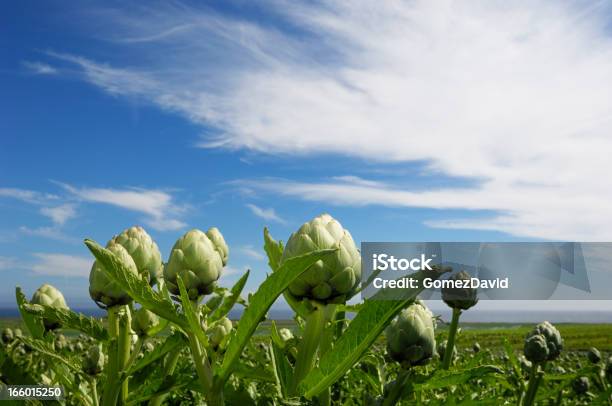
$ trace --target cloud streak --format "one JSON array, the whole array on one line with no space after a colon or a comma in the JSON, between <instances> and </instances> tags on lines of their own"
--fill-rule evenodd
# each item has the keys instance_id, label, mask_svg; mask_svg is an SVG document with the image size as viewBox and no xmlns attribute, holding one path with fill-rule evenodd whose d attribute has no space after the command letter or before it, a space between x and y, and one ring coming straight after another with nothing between
<instances>
[{"instance_id":1,"label":"cloud streak","mask_svg":"<svg viewBox=\"0 0 612 406\"><path fill-rule=\"evenodd\" d=\"M91 258L55 253L34 253L34 257L38 260L30 266L30 270L37 274L42 275L68 277L76 277L85 278L89 276L89 272L93 263Z\"/></svg>"},{"instance_id":2,"label":"cloud streak","mask_svg":"<svg viewBox=\"0 0 612 406\"><path fill-rule=\"evenodd\" d=\"M424 162L430 173L478 180L476 186L460 189L441 188L414 193L409 187L397 191L392 185L357 184L349 179L315 182L287 182L291 188L281 194L299 196L290 190L308 190L305 199L319 200L323 197L336 204L368 204L498 211L500 215L484 220L451 219L429 224L437 227L493 229L519 235L558 239L609 239L612 235L611 184L600 179L612 170L608 152L612 150L612 102L608 89L612 79L612 42L607 25L605 3L543 2L361 2L348 4L343 2L291 3L274 0L270 24L177 4L109 11L104 15L111 30L105 39L142 57L146 64L128 67L94 61L80 56L58 54L54 56L77 66L86 80L110 93L141 98L203 125L216 127L219 131L202 141L201 146L251 150L263 153L298 155L333 153L381 163Z\"/></svg>"},{"instance_id":3,"label":"cloud streak","mask_svg":"<svg viewBox=\"0 0 612 406\"><path fill-rule=\"evenodd\" d=\"M273 221L281 224L285 224L287 222L279 216L273 208L262 208L253 204L246 204L246 205L254 215L267 221Z\"/></svg>"}]
</instances>

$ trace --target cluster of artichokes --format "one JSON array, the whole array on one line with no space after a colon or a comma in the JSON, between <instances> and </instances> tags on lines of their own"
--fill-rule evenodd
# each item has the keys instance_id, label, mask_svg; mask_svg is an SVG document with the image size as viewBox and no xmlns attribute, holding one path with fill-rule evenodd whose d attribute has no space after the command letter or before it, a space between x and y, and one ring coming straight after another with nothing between
<instances>
[{"instance_id":1,"label":"cluster of artichokes","mask_svg":"<svg viewBox=\"0 0 612 406\"><path fill-rule=\"evenodd\" d=\"M530 361L537 364L547 361L551 361L558 358L563 347L563 340L558 330L548 321L545 321L533 327L535 328L526 336L524 347L524 356Z\"/></svg>"}]
</instances>

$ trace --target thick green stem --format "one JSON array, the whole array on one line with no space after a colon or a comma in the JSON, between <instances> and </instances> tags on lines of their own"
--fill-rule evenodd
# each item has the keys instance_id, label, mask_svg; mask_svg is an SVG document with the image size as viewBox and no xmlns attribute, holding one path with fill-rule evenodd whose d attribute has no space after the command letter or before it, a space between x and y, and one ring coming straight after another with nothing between
<instances>
[{"instance_id":1,"label":"thick green stem","mask_svg":"<svg viewBox=\"0 0 612 406\"><path fill-rule=\"evenodd\" d=\"M97 382L96 378L92 376L91 378L90 376L90 384L92 391L92 396L93 406L98 406L99 404L99 402L97 390Z\"/></svg>"},{"instance_id":2,"label":"thick green stem","mask_svg":"<svg viewBox=\"0 0 612 406\"><path fill-rule=\"evenodd\" d=\"M127 367L128 361L130 358L131 336L131 315L128 306L122 306L121 312L119 318L118 356L118 364L121 372L123 373ZM120 404L124 404L127 401L129 384L127 377L121 384L120 394L119 398Z\"/></svg>"},{"instance_id":3,"label":"thick green stem","mask_svg":"<svg viewBox=\"0 0 612 406\"><path fill-rule=\"evenodd\" d=\"M529 382L523 405L525 406L529 406L533 405L536 395L538 387L544 373L539 372L540 365L535 363L534 363L531 369L530 375Z\"/></svg>"},{"instance_id":4,"label":"thick green stem","mask_svg":"<svg viewBox=\"0 0 612 406\"><path fill-rule=\"evenodd\" d=\"M213 377L212 368L209 363L205 350L202 349L201 345L196 336L193 332L187 332L188 334L189 343L192 356L200 382L205 390L205 395L209 405L222 405L224 404L222 387L218 388L213 385Z\"/></svg>"},{"instance_id":5,"label":"thick green stem","mask_svg":"<svg viewBox=\"0 0 612 406\"><path fill-rule=\"evenodd\" d=\"M382 405L385 406L392 406L397 404L400 399L406 383L408 381L409 373L409 369L401 369L396 379L395 383L391 389L388 394L384 399Z\"/></svg>"},{"instance_id":6,"label":"thick green stem","mask_svg":"<svg viewBox=\"0 0 612 406\"><path fill-rule=\"evenodd\" d=\"M119 371L118 365L117 350L118 335L119 327L117 315L117 307L112 307L107 310L107 319L108 327L107 327L110 339L107 368L107 378L105 384L103 395L103 406L114 406L116 403L117 390L116 392L116 383L118 379Z\"/></svg>"},{"instance_id":7,"label":"thick green stem","mask_svg":"<svg viewBox=\"0 0 612 406\"><path fill-rule=\"evenodd\" d=\"M442 369L448 370L452 360L454 347L455 345L455 340L458 327L461 310L457 308L453 308L452 319L449 331L449 334L447 342L442 365Z\"/></svg>"},{"instance_id":8,"label":"thick green stem","mask_svg":"<svg viewBox=\"0 0 612 406\"><path fill-rule=\"evenodd\" d=\"M321 357L325 354L332 349L332 342L334 341L334 337L337 332L333 324L328 327L324 326L324 330L320 344L319 352ZM323 406L327 406L331 405L331 385L321 393L318 397L319 405ZM336 305L327 305L325 312L325 321L330 320L338 320L335 316L336 310Z\"/></svg>"},{"instance_id":9,"label":"thick green stem","mask_svg":"<svg viewBox=\"0 0 612 406\"><path fill-rule=\"evenodd\" d=\"M299 384L311 370L313 366L317 350L321 341L322 335L326 322L326 310L324 305L316 305L314 310L307 316L304 334L298 348L298 351L290 393L296 396Z\"/></svg>"},{"instance_id":10,"label":"thick green stem","mask_svg":"<svg viewBox=\"0 0 612 406\"><path fill-rule=\"evenodd\" d=\"M167 377L172 375L177 364L180 354L180 349L175 349L168 354L164 362L164 376ZM160 406L166 398L167 394L168 393L164 393L154 397L149 402L149 406Z\"/></svg>"}]
</instances>

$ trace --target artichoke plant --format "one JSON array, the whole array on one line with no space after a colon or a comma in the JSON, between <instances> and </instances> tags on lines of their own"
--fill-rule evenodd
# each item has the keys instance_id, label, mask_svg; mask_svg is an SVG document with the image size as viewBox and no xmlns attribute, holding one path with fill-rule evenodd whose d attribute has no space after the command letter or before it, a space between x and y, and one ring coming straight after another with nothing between
<instances>
[{"instance_id":1,"label":"artichoke plant","mask_svg":"<svg viewBox=\"0 0 612 406\"><path fill-rule=\"evenodd\" d=\"M587 376L581 376L576 378L572 381L572 387L574 390L576 394L580 395L584 394L589 390L590 386L590 382Z\"/></svg>"},{"instance_id":2,"label":"artichoke plant","mask_svg":"<svg viewBox=\"0 0 612 406\"><path fill-rule=\"evenodd\" d=\"M131 327L134 332L139 336L147 336L149 331L156 328L160 325L161 321L159 317L154 313L144 308L139 308L133 315L131 323Z\"/></svg>"},{"instance_id":3,"label":"artichoke plant","mask_svg":"<svg viewBox=\"0 0 612 406\"><path fill-rule=\"evenodd\" d=\"M109 279L105 272L104 267L100 262L96 260L91 268L89 279L89 292L91 297L100 308L110 308L130 303L132 299L122 287ZM131 273L138 276L138 270L134 261L126 249L121 245L111 240L106 248L119 258Z\"/></svg>"},{"instance_id":4,"label":"artichoke plant","mask_svg":"<svg viewBox=\"0 0 612 406\"><path fill-rule=\"evenodd\" d=\"M124 248L132 258L135 264L139 274L148 274L150 284L153 285L162 277L162 272L163 266L159 249L157 245L146 231L141 226L134 226L125 230L111 239L109 243L119 244Z\"/></svg>"},{"instance_id":5,"label":"artichoke plant","mask_svg":"<svg viewBox=\"0 0 612 406\"><path fill-rule=\"evenodd\" d=\"M7 327L2 330L1 339L2 339L2 343L6 345L7 344L11 343L14 339L14 337L15 337L12 329Z\"/></svg>"},{"instance_id":6,"label":"artichoke plant","mask_svg":"<svg viewBox=\"0 0 612 406\"><path fill-rule=\"evenodd\" d=\"M421 301L416 301L404 309L391 322L384 332L387 339L387 351L392 358L397 361L408 367L427 364L436 353L435 328L434 318L432 313Z\"/></svg>"},{"instance_id":7,"label":"artichoke plant","mask_svg":"<svg viewBox=\"0 0 612 406\"><path fill-rule=\"evenodd\" d=\"M44 284L36 290L31 300L32 304L48 306L61 309L69 309L62 293L54 287L48 284ZM53 321L43 318L43 323L46 330L54 330L60 327L60 323L56 321Z\"/></svg>"},{"instance_id":8,"label":"artichoke plant","mask_svg":"<svg viewBox=\"0 0 612 406\"><path fill-rule=\"evenodd\" d=\"M598 364L601 360L602 359L601 354L597 348L593 347L592 347L587 351L587 356L590 362L594 364Z\"/></svg>"},{"instance_id":9,"label":"artichoke plant","mask_svg":"<svg viewBox=\"0 0 612 406\"><path fill-rule=\"evenodd\" d=\"M223 318L215 322L210 328L207 333L208 333L209 338L212 348L216 350L220 347L224 339L229 335L232 330L233 326L232 322L228 318L224 317Z\"/></svg>"},{"instance_id":10,"label":"artichoke plant","mask_svg":"<svg viewBox=\"0 0 612 406\"><path fill-rule=\"evenodd\" d=\"M563 347L563 340L559 332L552 324L547 321L544 321L536 326L527 336L525 341L524 352L527 359L535 363L540 363L544 361L551 361L558 358Z\"/></svg>"},{"instance_id":11,"label":"artichoke plant","mask_svg":"<svg viewBox=\"0 0 612 406\"><path fill-rule=\"evenodd\" d=\"M477 288L463 288L443 287L441 291L443 301L450 307L454 309L467 310L476 305L478 301L477 292ZM450 277L450 280L457 281L469 281L471 277L466 271L460 271Z\"/></svg>"},{"instance_id":12,"label":"artichoke plant","mask_svg":"<svg viewBox=\"0 0 612 406\"><path fill-rule=\"evenodd\" d=\"M93 376L97 375L101 373L104 367L106 358L103 352L101 344L93 344L83 356L83 365L82 363L83 371L87 374Z\"/></svg>"},{"instance_id":13,"label":"artichoke plant","mask_svg":"<svg viewBox=\"0 0 612 406\"><path fill-rule=\"evenodd\" d=\"M182 278L190 300L196 301L202 296L213 292L217 281L221 275L223 267L227 264L229 250L222 235L217 228L212 227L205 233L197 229L191 230L177 240L172 249L169 260L164 269L164 278L169 291L175 295L179 295L178 276Z\"/></svg>"},{"instance_id":14,"label":"artichoke plant","mask_svg":"<svg viewBox=\"0 0 612 406\"><path fill-rule=\"evenodd\" d=\"M306 223L290 236L280 261L280 265L292 258L303 255L316 250L336 248L336 252L317 262L289 285L289 292L296 300L309 299L318 301L324 304L333 303L343 303L352 296L359 286L361 275L361 257L350 233L336 220L328 214L323 214Z\"/></svg>"}]
</instances>

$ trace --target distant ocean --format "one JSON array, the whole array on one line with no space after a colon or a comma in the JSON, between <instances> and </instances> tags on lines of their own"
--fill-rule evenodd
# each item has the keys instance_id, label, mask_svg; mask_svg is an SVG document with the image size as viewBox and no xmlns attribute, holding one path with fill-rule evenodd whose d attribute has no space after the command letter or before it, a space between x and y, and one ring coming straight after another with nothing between
<instances>
[{"instance_id":1,"label":"distant ocean","mask_svg":"<svg viewBox=\"0 0 612 406\"><path fill-rule=\"evenodd\" d=\"M606 311L537 311L487 310L480 310L473 309L462 314L461 320L467 322L485 322L508 323L536 323L545 320L555 323L612 323L612 312ZM284 320L293 318L293 313L287 309L273 309L268 312L268 317L272 319ZM105 311L98 308L74 308L73 310L87 315L100 317L105 315ZM20 316L17 308L0 308L0 318L15 318ZM241 316L241 311L232 311L229 318L237 319ZM450 320L450 312L443 311L441 314L443 320ZM437 314L441 313L433 311Z\"/></svg>"}]
</instances>

